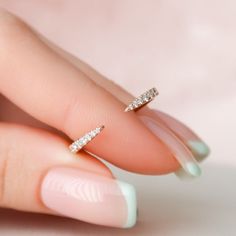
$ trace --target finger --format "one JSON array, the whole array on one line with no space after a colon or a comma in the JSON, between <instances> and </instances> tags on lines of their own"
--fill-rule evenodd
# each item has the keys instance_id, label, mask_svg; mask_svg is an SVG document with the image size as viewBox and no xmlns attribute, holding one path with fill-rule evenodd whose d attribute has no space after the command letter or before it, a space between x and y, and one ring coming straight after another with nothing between
<instances>
[{"instance_id":1,"label":"finger","mask_svg":"<svg viewBox=\"0 0 236 236\"><path fill-rule=\"evenodd\" d=\"M23 125L32 127L48 131L49 132L57 135L67 140L68 140L68 138L65 134L54 128L34 118L27 113L25 112L13 103L11 101L0 94L0 122L11 123Z\"/></svg>"},{"instance_id":2,"label":"finger","mask_svg":"<svg viewBox=\"0 0 236 236\"><path fill-rule=\"evenodd\" d=\"M95 127L105 124L106 128L102 134L87 146L87 150L118 166L125 169L136 172L152 174L160 174L172 172L177 169L179 165L166 145L151 132L140 120L134 113L127 114L123 112L125 105L116 98L109 92L96 84L83 73L70 63L56 53L47 46L23 23L12 16L0 16L0 51L1 74L0 85L2 93L24 110L41 121L62 131L74 140ZM13 51L15 52L14 57L10 56Z\"/></svg>"},{"instance_id":3,"label":"finger","mask_svg":"<svg viewBox=\"0 0 236 236\"><path fill-rule=\"evenodd\" d=\"M113 178L108 168L102 163L86 154L81 152L76 160L67 150L67 143L62 139L45 131L38 130L17 125L12 125L0 123L0 207L11 208L24 211L36 212L61 215L96 224L118 227L130 227L134 225L136 220L136 200L134 188L128 184L117 180Z\"/></svg>"},{"instance_id":4,"label":"finger","mask_svg":"<svg viewBox=\"0 0 236 236\"><path fill-rule=\"evenodd\" d=\"M191 150L198 161L201 161L209 155L210 150L207 144L192 130L187 126L178 120L167 114L158 110L152 110L155 111L151 113L146 111L151 111L148 109L144 109L141 114L149 114L153 118L159 122L166 126L181 139L190 150ZM91 79L100 86L110 92L125 104L127 104L134 99L134 96L121 87L117 84L110 80L109 80L95 70L87 64L72 55L61 49L56 46L48 41L47 40L48 45L49 45L79 68L82 71Z\"/></svg>"},{"instance_id":5,"label":"finger","mask_svg":"<svg viewBox=\"0 0 236 236\"><path fill-rule=\"evenodd\" d=\"M184 124L178 120L167 114L158 110L152 109L153 113L148 109L143 109L141 114L147 114L151 117L157 121L161 123L171 130L175 135L179 137L182 141L192 152L197 160L200 161L204 160L210 153L210 150L208 146L194 131ZM64 51L58 48L57 50L69 60L72 62L82 71L90 78L92 79L102 87L110 92L120 100L124 103L127 104L134 99L134 96L112 81L107 79L92 68L88 65L82 61L76 58Z\"/></svg>"},{"instance_id":6,"label":"finger","mask_svg":"<svg viewBox=\"0 0 236 236\"><path fill-rule=\"evenodd\" d=\"M158 137L162 137L163 142L166 143L175 155L175 156L186 170L192 175L200 175L200 169L195 159L201 161L209 155L209 149L207 145L191 130L185 125L177 120L166 114L162 112L146 108L138 112L138 113L142 119L150 124L150 127ZM82 61L78 59L47 41L47 44L54 48L55 50L69 60L95 82L111 93L124 103L127 104L135 98L122 88L111 81L106 79L102 75L98 73L92 68ZM183 172L177 172L183 176L185 176ZM186 146L188 149L187 151Z\"/></svg>"},{"instance_id":7,"label":"finger","mask_svg":"<svg viewBox=\"0 0 236 236\"><path fill-rule=\"evenodd\" d=\"M197 160L200 161L204 160L208 156L210 152L209 148L203 140L195 133L188 127L186 125L167 114L157 110L154 110L156 114L157 118L161 119L163 123L165 123L185 144L192 152ZM47 126L43 123L38 121L39 120L34 119L26 113L24 112L8 100L4 98L4 97L0 95L0 108L1 106L0 115L0 119L1 121L17 123L45 129L51 132L56 132L56 130L49 126ZM87 74L95 78L99 75L99 78L104 78L96 72L91 68L83 62L78 60L78 67ZM122 98L121 94L116 92L114 95ZM118 87L123 93L126 92L122 88ZM109 89L109 86L104 85L104 88ZM68 53L64 52L68 57ZM88 72L93 71L95 72Z\"/></svg>"},{"instance_id":8,"label":"finger","mask_svg":"<svg viewBox=\"0 0 236 236\"><path fill-rule=\"evenodd\" d=\"M198 165L195 160L200 161L204 160L209 154L210 150L207 144L193 131L183 123L168 115L160 111L151 109L147 107L138 112L140 117L144 117L144 121L148 122L151 121L151 128L158 137L162 137L163 142L166 143L175 155L175 156L182 166L190 175L196 176L200 175L201 171ZM59 49L63 55L64 55L74 63L81 70L101 86L111 92L115 96L123 102L127 104L135 98L122 88L113 82L108 80L98 73L92 68L82 61ZM180 177L185 177L185 175L181 170L178 173ZM185 147L183 149L183 145L189 149L188 152ZM159 130L156 133L155 130Z\"/></svg>"}]
</instances>

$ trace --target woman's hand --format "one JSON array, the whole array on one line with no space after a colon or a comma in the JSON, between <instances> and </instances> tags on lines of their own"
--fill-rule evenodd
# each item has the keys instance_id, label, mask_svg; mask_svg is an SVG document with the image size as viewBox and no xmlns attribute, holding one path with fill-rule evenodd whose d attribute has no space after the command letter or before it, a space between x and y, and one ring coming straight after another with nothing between
<instances>
[{"instance_id":1,"label":"woman's hand","mask_svg":"<svg viewBox=\"0 0 236 236\"><path fill-rule=\"evenodd\" d=\"M0 16L0 76L1 102L0 119L0 206L19 210L63 215L97 224L119 227L132 227L136 220L136 198L134 188L130 185L115 179L107 167L99 160L89 154L82 151L75 155L68 151L69 139L74 140L80 137L85 133L100 125L105 125L105 130L92 142L87 145L86 149L91 153L125 170L145 174L165 174L177 171L180 167L179 162L189 175L196 176L200 174L200 170L194 159L201 160L208 155L209 149L194 133L181 123L161 112L152 110L146 107L137 112L123 112L127 104L134 98L121 88L97 73L87 65L58 48L34 32L24 23L17 18L1 9Z\"/></svg>"}]
</instances>

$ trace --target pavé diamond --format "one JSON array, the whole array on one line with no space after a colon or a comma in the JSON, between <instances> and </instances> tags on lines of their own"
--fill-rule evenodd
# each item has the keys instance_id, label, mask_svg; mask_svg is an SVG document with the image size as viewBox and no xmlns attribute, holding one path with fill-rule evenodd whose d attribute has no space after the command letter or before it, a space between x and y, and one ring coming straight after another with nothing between
<instances>
[{"instance_id":1,"label":"pav\u00e9 diamond","mask_svg":"<svg viewBox=\"0 0 236 236\"><path fill-rule=\"evenodd\" d=\"M156 88L152 88L133 100L132 103L131 103L126 107L125 112L127 112L138 109L145 105L154 99L158 94L158 92Z\"/></svg>"},{"instance_id":2,"label":"pav\u00e9 diamond","mask_svg":"<svg viewBox=\"0 0 236 236\"><path fill-rule=\"evenodd\" d=\"M104 129L104 126L101 126L89 132L79 139L73 142L69 147L70 151L73 153L77 153L79 151L93 139Z\"/></svg>"}]
</instances>

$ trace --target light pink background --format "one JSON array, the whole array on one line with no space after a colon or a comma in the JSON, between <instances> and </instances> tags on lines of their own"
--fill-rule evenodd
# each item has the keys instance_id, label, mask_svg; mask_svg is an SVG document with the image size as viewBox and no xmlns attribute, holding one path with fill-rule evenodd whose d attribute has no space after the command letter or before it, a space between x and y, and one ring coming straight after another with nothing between
<instances>
[{"instance_id":1,"label":"light pink background","mask_svg":"<svg viewBox=\"0 0 236 236\"><path fill-rule=\"evenodd\" d=\"M236 178L236 123L236 1L224 0L185 0L181 1L171 0L118 0L43 0L0 0L0 5L19 15L53 41L90 64L100 72L123 86L133 93L138 94L153 86L158 88L160 95L153 106L174 115L192 127L207 141L212 150L212 154L203 167L205 174L201 179L191 184L180 183L173 177L142 177L127 175L125 179L135 184L140 194L140 223L136 228L129 231L114 230L84 224L69 220L52 217L24 215L6 211L0 212L0 234L5 235L111 235L152 235L236 235L236 193L234 189ZM123 179L125 175L120 171L115 170Z\"/></svg>"}]
</instances>

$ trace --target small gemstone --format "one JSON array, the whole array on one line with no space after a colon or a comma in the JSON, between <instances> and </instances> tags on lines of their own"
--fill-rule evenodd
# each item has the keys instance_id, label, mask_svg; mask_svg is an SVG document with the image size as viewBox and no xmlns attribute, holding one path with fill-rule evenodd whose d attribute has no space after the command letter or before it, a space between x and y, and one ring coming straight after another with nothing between
<instances>
[{"instance_id":1,"label":"small gemstone","mask_svg":"<svg viewBox=\"0 0 236 236\"><path fill-rule=\"evenodd\" d=\"M155 98L154 97L158 95L158 92L156 88L153 88L149 90L139 96L138 98L134 99L132 103L128 105L128 106L125 110L125 111L129 111L134 110L151 101Z\"/></svg>"},{"instance_id":2,"label":"small gemstone","mask_svg":"<svg viewBox=\"0 0 236 236\"><path fill-rule=\"evenodd\" d=\"M96 136L101 132L104 127L105 126L100 126L102 127L97 127L97 128L84 135L84 136L77 140L72 143L69 147L69 148L71 151L71 152L75 153L79 151L81 149L88 143Z\"/></svg>"},{"instance_id":3,"label":"small gemstone","mask_svg":"<svg viewBox=\"0 0 236 236\"><path fill-rule=\"evenodd\" d=\"M91 131L90 134L93 139L96 135L98 133L95 131Z\"/></svg>"},{"instance_id":4,"label":"small gemstone","mask_svg":"<svg viewBox=\"0 0 236 236\"><path fill-rule=\"evenodd\" d=\"M78 145L82 146L86 145L87 141L85 138L81 138L78 143Z\"/></svg>"},{"instance_id":5,"label":"small gemstone","mask_svg":"<svg viewBox=\"0 0 236 236\"><path fill-rule=\"evenodd\" d=\"M72 153L73 151L73 153L78 151L79 147L74 143L71 145L69 146L71 147L69 147L71 151Z\"/></svg>"},{"instance_id":6,"label":"small gemstone","mask_svg":"<svg viewBox=\"0 0 236 236\"><path fill-rule=\"evenodd\" d=\"M92 138L90 134L88 134L84 136L85 139L89 141L91 141Z\"/></svg>"},{"instance_id":7,"label":"small gemstone","mask_svg":"<svg viewBox=\"0 0 236 236\"><path fill-rule=\"evenodd\" d=\"M142 99L138 99L137 102L138 105L142 105L143 102Z\"/></svg>"},{"instance_id":8,"label":"small gemstone","mask_svg":"<svg viewBox=\"0 0 236 236\"><path fill-rule=\"evenodd\" d=\"M95 131L97 135L101 130L100 128L96 128Z\"/></svg>"}]
</instances>

